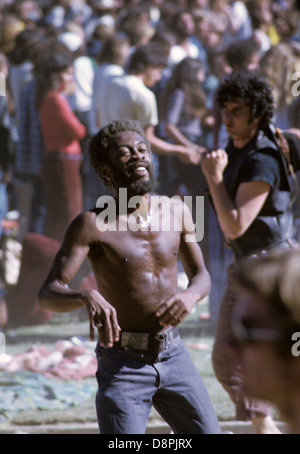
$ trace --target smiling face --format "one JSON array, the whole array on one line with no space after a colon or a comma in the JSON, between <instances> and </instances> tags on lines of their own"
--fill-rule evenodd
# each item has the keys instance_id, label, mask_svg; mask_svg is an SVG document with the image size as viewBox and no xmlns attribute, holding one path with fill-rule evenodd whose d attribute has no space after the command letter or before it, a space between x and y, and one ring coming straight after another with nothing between
<instances>
[{"instance_id":1,"label":"smiling face","mask_svg":"<svg viewBox=\"0 0 300 454\"><path fill-rule=\"evenodd\" d=\"M109 155L111 164L109 168L111 184L116 188L127 188L129 192L135 195L143 195L151 191L154 186L154 175L151 151L149 149L143 137L135 131L123 131L114 135L110 142Z\"/></svg>"}]
</instances>

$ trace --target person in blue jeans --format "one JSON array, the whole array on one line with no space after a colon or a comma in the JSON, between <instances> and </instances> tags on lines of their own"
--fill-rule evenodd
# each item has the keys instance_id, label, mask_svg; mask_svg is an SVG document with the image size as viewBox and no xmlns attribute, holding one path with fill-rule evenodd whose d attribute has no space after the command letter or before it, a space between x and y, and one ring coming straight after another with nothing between
<instances>
[{"instance_id":1,"label":"person in blue jeans","mask_svg":"<svg viewBox=\"0 0 300 454\"><path fill-rule=\"evenodd\" d=\"M3 249L4 245L4 229L3 222L6 217L10 207L8 192L8 184L11 180L11 173L13 161L13 151L12 131L14 127L5 91L6 87L1 86L2 90L0 96L0 249ZM5 293L5 273L4 254L2 253L0 257L0 333L3 332L4 328L7 323L7 309L4 297ZM3 82L3 77L7 78L8 72L8 64L7 59L4 54L0 53L0 86Z\"/></svg>"},{"instance_id":2,"label":"person in blue jeans","mask_svg":"<svg viewBox=\"0 0 300 454\"><path fill-rule=\"evenodd\" d=\"M130 120L114 122L104 127L92 138L89 149L92 166L108 187L113 190L115 197L107 196L98 199L97 207L81 214L71 223L48 276L39 293L39 303L42 308L60 312L65 312L82 306L86 307L90 325L90 337L94 339L94 328L98 329L98 342L96 350L98 359L96 404L100 434L141 434L145 432L152 403L175 433L186 434L219 434L220 430L214 409L201 378L179 335L178 326L191 311L196 303L208 294L210 287L210 278L205 266L200 248L195 239L191 214L182 200L156 196L153 192L155 180L150 146L138 122ZM72 289L67 286L87 256L91 264L99 289L83 290ZM177 257L180 256L189 280L188 288L178 294L177 279Z\"/></svg>"},{"instance_id":3,"label":"person in blue jeans","mask_svg":"<svg viewBox=\"0 0 300 454\"><path fill-rule=\"evenodd\" d=\"M3 230L3 221L9 209L9 203L7 189L7 185L10 180L13 160L13 148L12 144L11 131L13 128L13 124L11 115L6 94L1 92L0 95L0 239L2 238ZM3 82L3 76L5 81L6 81L8 73L8 64L7 59L4 54L0 53L0 86Z\"/></svg>"}]
</instances>

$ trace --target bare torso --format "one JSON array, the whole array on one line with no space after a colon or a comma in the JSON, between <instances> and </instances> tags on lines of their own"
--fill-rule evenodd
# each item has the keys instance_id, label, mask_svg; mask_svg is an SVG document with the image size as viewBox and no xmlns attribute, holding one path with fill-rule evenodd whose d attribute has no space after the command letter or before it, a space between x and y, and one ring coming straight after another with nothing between
<instances>
[{"instance_id":1,"label":"bare torso","mask_svg":"<svg viewBox=\"0 0 300 454\"><path fill-rule=\"evenodd\" d=\"M134 232L128 229L124 231L111 231L99 232L96 226L97 211L85 213L90 226L89 233L89 251L88 255L97 283L99 292L117 311L119 324L122 330L149 332L158 332L161 328L155 315L155 313L161 303L177 293L177 260L181 238L181 231L152 231L150 226L144 231L139 230Z\"/></svg>"},{"instance_id":2,"label":"bare torso","mask_svg":"<svg viewBox=\"0 0 300 454\"><path fill-rule=\"evenodd\" d=\"M156 333L180 324L191 311L196 303L208 294L210 287L210 279L204 263L202 253L196 241L196 229L188 206L180 198L159 196L150 192L153 186L153 169L150 150L142 134L128 130L115 134L109 144L108 155L109 164L101 161L98 168L96 156L99 150L92 147L94 154L94 166L103 180L114 190L115 198L104 195L97 200L97 208L79 215L70 225L44 284L39 293L39 304L41 308L59 312L66 312L85 305L90 325L90 338L94 339L94 328L98 328L99 344L110 348L119 338L120 330L128 331ZM97 282L98 290L70 288L69 284L76 275L87 257L90 262ZM188 279L188 284L186 290L178 291L177 280L177 260L179 256Z\"/></svg>"}]
</instances>

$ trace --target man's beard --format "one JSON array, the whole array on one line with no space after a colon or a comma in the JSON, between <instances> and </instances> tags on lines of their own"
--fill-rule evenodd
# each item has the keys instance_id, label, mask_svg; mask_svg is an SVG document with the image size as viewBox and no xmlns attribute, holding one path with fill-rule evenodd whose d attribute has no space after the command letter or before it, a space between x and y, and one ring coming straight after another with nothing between
<instances>
[{"instance_id":1,"label":"man's beard","mask_svg":"<svg viewBox=\"0 0 300 454\"><path fill-rule=\"evenodd\" d=\"M127 188L128 193L132 195L143 195L152 191L153 191L156 185L156 181L154 175L154 171L153 166L147 167L149 179L140 178L136 179L131 176L129 172L126 174L122 172L117 168L113 168L114 179L115 185L119 188Z\"/></svg>"},{"instance_id":2,"label":"man's beard","mask_svg":"<svg viewBox=\"0 0 300 454\"><path fill-rule=\"evenodd\" d=\"M143 195L152 191L154 190L155 184L154 180L149 178L150 179L146 180L141 179L131 182L127 187L128 193L131 193L135 195Z\"/></svg>"}]
</instances>

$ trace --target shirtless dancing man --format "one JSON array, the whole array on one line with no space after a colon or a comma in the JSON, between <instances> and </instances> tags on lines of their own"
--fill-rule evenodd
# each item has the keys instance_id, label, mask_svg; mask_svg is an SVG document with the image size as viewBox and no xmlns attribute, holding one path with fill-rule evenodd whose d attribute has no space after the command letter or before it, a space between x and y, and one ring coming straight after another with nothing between
<instances>
[{"instance_id":1,"label":"shirtless dancing man","mask_svg":"<svg viewBox=\"0 0 300 454\"><path fill-rule=\"evenodd\" d=\"M104 216L107 205L80 214L68 228L61 248L39 295L40 307L63 313L85 305L89 318L91 339L96 326L99 338L96 350L98 361L97 379L98 385L96 404L100 434L144 434L152 403L175 433L186 434L208 433L217 434L220 430L216 415L200 375L187 352L179 335L177 326L191 311L196 303L208 294L210 287L210 279L204 264L201 251L196 241L190 241L190 227L192 220L185 204L179 200L172 204L170 199L162 198L169 203L170 220L181 221L183 217L182 228L154 229L153 225L163 225L163 212L161 204L152 194L154 183L151 149L138 122L128 120L115 122L101 129L93 138L90 145L91 163L98 174L114 192L115 211L114 216ZM98 285L98 290L77 290L69 288L68 284L77 272L87 256L90 262ZM177 294L177 260L179 254L189 280L187 289ZM120 188L126 189L127 205L125 210L120 198ZM138 196L139 204L131 209L132 198ZM138 228L129 228L132 222Z\"/></svg>"}]
</instances>

